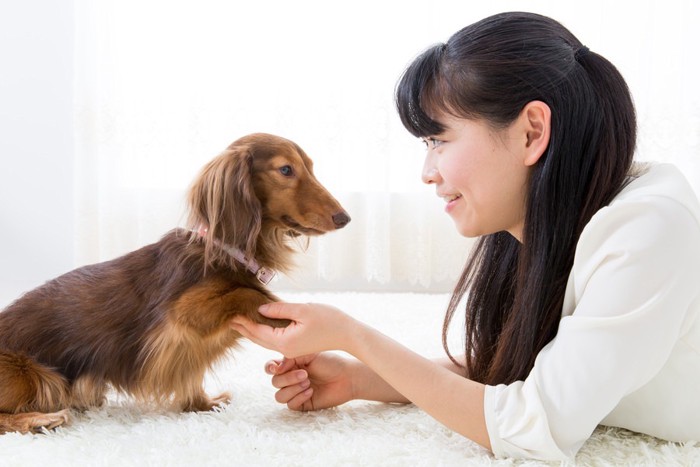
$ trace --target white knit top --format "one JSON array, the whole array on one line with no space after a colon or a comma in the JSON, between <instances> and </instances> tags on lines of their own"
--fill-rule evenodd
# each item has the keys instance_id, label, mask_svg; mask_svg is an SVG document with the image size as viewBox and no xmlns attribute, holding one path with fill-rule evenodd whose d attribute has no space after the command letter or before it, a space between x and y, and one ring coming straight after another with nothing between
<instances>
[{"instance_id":1,"label":"white knit top","mask_svg":"<svg viewBox=\"0 0 700 467\"><path fill-rule=\"evenodd\" d=\"M696 195L678 169L668 164L650 165L618 195L611 204L595 214L581 235L567 286L558 334L538 355L533 369L526 379L509 385L487 386L484 399L487 428L494 453L498 456L526 457L544 459L565 459L573 457L599 424L620 427L674 441L700 440L700 261L700 205Z\"/></svg>"}]
</instances>

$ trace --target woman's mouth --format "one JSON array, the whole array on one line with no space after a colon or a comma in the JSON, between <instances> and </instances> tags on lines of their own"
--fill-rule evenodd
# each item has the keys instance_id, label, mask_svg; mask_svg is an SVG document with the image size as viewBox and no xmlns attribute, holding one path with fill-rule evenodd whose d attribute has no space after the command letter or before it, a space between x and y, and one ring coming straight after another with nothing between
<instances>
[{"instance_id":1,"label":"woman's mouth","mask_svg":"<svg viewBox=\"0 0 700 467\"><path fill-rule=\"evenodd\" d=\"M443 197L443 198L447 204L445 208L445 210L449 212L454 206L458 201L458 200L462 198L462 195L458 194L454 194L452 195L448 195Z\"/></svg>"}]
</instances>

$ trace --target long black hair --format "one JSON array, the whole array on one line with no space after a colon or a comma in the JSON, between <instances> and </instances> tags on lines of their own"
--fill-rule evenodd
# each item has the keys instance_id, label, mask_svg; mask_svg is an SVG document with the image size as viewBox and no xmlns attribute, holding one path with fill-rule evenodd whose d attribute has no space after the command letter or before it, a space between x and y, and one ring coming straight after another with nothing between
<instances>
[{"instance_id":1,"label":"long black hair","mask_svg":"<svg viewBox=\"0 0 700 467\"><path fill-rule=\"evenodd\" d=\"M416 58L403 74L396 88L396 105L403 124L412 134L419 137L439 135L446 128L433 117L442 113L462 118L485 121L495 129L505 128L516 119L526 104L537 99L551 108L551 132L548 147L529 175L522 244L507 232L497 232L479 238L456 286L446 314L443 330L443 346L455 363L446 343L447 329L466 292L466 376L487 384L508 383L525 378L533 367L537 354L557 334L568 276L573 265L575 249L583 228L597 211L611 202L623 187L632 164L636 138L636 116L628 87L618 70L606 59L585 47L569 30L554 20L537 14L513 12L495 15L461 29L445 43L433 46Z\"/></svg>"}]
</instances>

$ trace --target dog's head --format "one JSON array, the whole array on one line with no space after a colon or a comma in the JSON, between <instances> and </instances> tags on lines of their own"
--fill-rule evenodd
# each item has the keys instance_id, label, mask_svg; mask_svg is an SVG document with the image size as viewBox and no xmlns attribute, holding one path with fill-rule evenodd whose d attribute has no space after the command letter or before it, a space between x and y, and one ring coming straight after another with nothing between
<instances>
[{"instance_id":1,"label":"dog's head","mask_svg":"<svg viewBox=\"0 0 700 467\"><path fill-rule=\"evenodd\" d=\"M304 235L315 236L344 227L351 219L339 203L319 182L314 175L312 161L300 147L291 141L271 134L256 133L244 137L231 144L226 150L205 166L191 188L189 196L189 224L193 229L207 228L205 236L207 261L230 260L216 246L216 241L238 248L248 256L277 269L287 270L290 250L285 241L289 237Z\"/></svg>"}]
</instances>

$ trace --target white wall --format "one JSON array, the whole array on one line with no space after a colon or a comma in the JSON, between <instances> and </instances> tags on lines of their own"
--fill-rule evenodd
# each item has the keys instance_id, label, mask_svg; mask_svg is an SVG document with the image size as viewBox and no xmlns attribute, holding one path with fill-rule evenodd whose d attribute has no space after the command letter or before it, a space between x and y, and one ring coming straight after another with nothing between
<instances>
[{"instance_id":1,"label":"white wall","mask_svg":"<svg viewBox=\"0 0 700 467\"><path fill-rule=\"evenodd\" d=\"M0 0L0 308L24 291L74 267L75 252L73 242L84 245L77 237L74 221L73 94L74 12L74 0ZM501 0L460 4L469 14L444 15L445 8L431 8L424 20L439 25L441 32L425 42L413 33L416 51L434 41L442 39L470 21L498 10L533 9L562 21L593 50L600 52L618 66L629 83L635 98L640 124L640 155L677 163L700 192L700 109L696 83L699 67L698 58L700 3L692 0L673 0L666 2L641 2L634 7L597 0L588 3L576 2ZM206 134L230 131L231 120L219 120ZM140 206L142 212L158 211L159 200ZM136 23L149 30L152 24L137 15ZM419 14L424 14L424 6L417 0L413 4ZM198 14L204 25L207 18L204 10ZM106 203L108 214L119 207ZM402 67L392 64L392 76ZM149 2L151 10L159 8L156 2ZM322 23L321 31L332 30ZM349 228L359 225L357 218ZM349 132L350 137L356 138L357 133ZM222 108L230 106L223 100Z\"/></svg>"},{"instance_id":2,"label":"white wall","mask_svg":"<svg viewBox=\"0 0 700 467\"><path fill-rule=\"evenodd\" d=\"M4 1L0 3L0 309L28 289L72 268L73 262L73 125L72 119L73 0L36 0Z\"/></svg>"}]
</instances>

